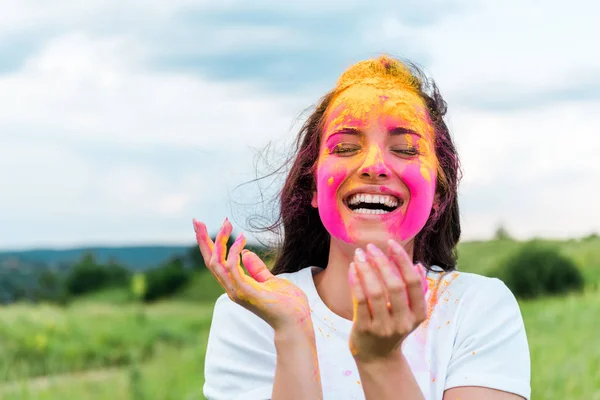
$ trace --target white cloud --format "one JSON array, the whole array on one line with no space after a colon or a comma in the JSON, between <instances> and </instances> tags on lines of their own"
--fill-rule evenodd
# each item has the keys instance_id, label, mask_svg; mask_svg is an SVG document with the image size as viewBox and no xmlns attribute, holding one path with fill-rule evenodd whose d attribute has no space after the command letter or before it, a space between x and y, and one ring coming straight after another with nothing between
<instances>
[{"instance_id":1,"label":"white cloud","mask_svg":"<svg viewBox=\"0 0 600 400\"><path fill-rule=\"evenodd\" d=\"M227 192L242 179L250 179L253 154L248 147L259 147L289 132L295 114L299 109L291 98L261 92L251 85L207 81L193 76L160 73L146 70L143 65L144 49L138 48L130 38L114 37L96 39L82 33L73 33L50 40L40 53L30 58L20 72L0 76L0 137L2 144L0 151L0 187L6 190L0 200L0 217L10 229L0 235L0 247L17 246L23 243L39 244L84 243L90 240L109 241L190 241L192 237L180 227L175 235L164 226L186 223L194 215L215 224L227 214ZM94 144L105 149L165 148L169 152L196 153L198 158L183 161L190 167L174 180L168 166L163 172L153 165L133 159L128 163L112 160L108 150L102 160L87 159L77 148L81 145L94 148ZM16 234L15 223L39 222L33 234Z\"/></svg>"},{"instance_id":2,"label":"white cloud","mask_svg":"<svg viewBox=\"0 0 600 400\"><path fill-rule=\"evenodd\" d=\"M588 0L576 0L568 2L555 0L542 3L510 0L501 3L493 2L471 2L470 7L463 12L452 14L430 29L421 31L424 46L431 52L433 63L431 68L442 87L458 95L467 91L502 91L526 88L532 90L559 88L566 82L581 74L600 70L600 53L590 50L596 47L594 38L598 35L597 18L600 8L599 4Z\"/></svg>"},{"instance_id":3,"label":"white cloud","mask_svg":"<svg viewBox=\"0 0 600 400\"><path fill-rule=\"evenodd\" d=\"M600 149L600 138L597 133L600 122L600 116L594 111L600 107L599 103L558 104L541 110L525 110L506 113L481 112L463 108L454 110L451 115L451 125L463 163L464 177L461 187L461 201L471 206L463 209L465 217L465 237L474 237L484 232L491 234L495 224L502 220L507 222L517 236L547 235L565 237L600 229L600 213L594 205L600 194L600 166L595 160Z\"/></svg>"},{"instance_id":4,"label":"white cloud","mask_svg":"<svg viewBox=\"0 0 600 400\"><path fill-rule=\"evenodd\" d=\"M0 37L4 34L11 34L30 31L37 32L56 29L62 31L86 27L95 27L101 25L114 27L124 22L135 23L145 23L152 22L156 24L163 23L171 18L176 14L190 8L220 9L229 7L236 2L228 0L172 0L168 2L157 0L129 0L125 2L117 0L92 0L84 2L73 0L57 0L50 2L41 2L33 0L4 0L0 17Z\"/></svg>"},{"instance_id":5,"label":"white cloud","mask_svg":"<svg viewBox=\"0 0 600 400\"><path fill-rule=\"evenodd\" d=\"M290 115L294 109L291 98L280 95L262 93L250 85L207 81L197 77L180 74L159 73L145 70L143 66L143 49L136 49L136 44L127 38L94 39L77 32L51 40L41 53L28 60L23 69L16 74L0 76L0 106L3 110L0 122L5 128L2 135L18 131L50 132L56 138L117 143L173 144L183 146L193 145L203 149L222 148L226 143L228 148L240 149L251 143L261 143L290 126Z\"/></svg>"}]
</instances>

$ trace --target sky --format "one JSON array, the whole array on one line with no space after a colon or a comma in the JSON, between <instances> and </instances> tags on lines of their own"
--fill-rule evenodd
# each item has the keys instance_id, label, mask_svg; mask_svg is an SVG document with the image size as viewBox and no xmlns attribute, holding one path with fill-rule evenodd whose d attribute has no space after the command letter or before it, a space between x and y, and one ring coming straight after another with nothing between
<instances>
[{"instance_id":1,"label":"sky","mask_svg":"<svg viewBox=\"0 0 600 400\"><path fill-rule=\"evenodd\" d=\"M448 105L448 122L462 161L463 176L459 191L463 240L488 239L501 223L516 238L546 237L569 238L600 232L600 162L600 54L597 50L599 3L590 0L481 2L473 0L320 1L154 0L56 0L52 2L0 0L0 249L143 244L193 244L192 217L205 222L214 233L227 215L238 231L248 229L247 216L269 214L259 203L259 189L274 190L267 182L242 184L271 170L286 154L309 108L334 86L338 76L354 62L386 54L411 59L436 81ZM275 152L260 151L271 142Z\"/></svg>"}]
</instances>

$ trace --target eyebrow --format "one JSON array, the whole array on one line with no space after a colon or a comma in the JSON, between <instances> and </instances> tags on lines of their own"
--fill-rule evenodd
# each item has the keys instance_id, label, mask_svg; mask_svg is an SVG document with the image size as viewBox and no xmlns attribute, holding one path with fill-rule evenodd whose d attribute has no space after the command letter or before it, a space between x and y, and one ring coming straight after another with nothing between
<instances>
[{"instance_id":1,"label":"eyebrow","mask_svg":"<svg viewBox=\"0 0 600 400\"><path fill-rule=\"evenodd\" d=\"M388 132L391 135L403 135L407 134L418 135L416 136L423 137L416 131L408 128L402 127L398 127L394 128Z\"/></svg>"},{"instance_id":2,"label":"eyebrow","mask_svg":"<svg viewBox=\"0 0 600 400\"><path fill-rule=\"evenodd\" d=\"M330 138L336 135L342 134L353 135L358 136L364 134L359 128L351 127L344 127L340 129L333 132L329 137ZM408 128L402 127L397 127L388 131L389 134L393 136L410 134L415 135L421 137L423 136L416 131Z\"/></svg>"}]
</instances>

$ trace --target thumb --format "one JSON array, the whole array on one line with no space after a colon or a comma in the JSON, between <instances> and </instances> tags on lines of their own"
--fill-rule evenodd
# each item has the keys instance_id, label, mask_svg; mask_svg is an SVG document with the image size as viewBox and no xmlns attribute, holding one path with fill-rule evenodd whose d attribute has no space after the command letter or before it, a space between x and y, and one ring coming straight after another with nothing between
<instances>
[{"instance_id":1,"label":"thumb","mask_svg":"<svg viewBox=\"0 0 600 400\"><path fill-rule=\"evenodd\" d=\"M264 282L273 277L273 275L268 269L262 260L254 253L248 250L244 250L241 255L242 261L248 272L257 282Z\"/></svg>"}]
</instances>

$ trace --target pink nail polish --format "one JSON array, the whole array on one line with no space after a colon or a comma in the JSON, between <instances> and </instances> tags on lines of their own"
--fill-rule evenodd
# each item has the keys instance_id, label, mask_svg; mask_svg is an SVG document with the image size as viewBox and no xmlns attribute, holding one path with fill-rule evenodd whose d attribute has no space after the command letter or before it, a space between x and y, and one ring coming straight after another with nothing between
<instances>
[{"instance_id":1,"label":"pink nail polish","mask_svg":"<svg viewBox=\"0 0 600 400\"><path fill-rule=\"evenodd\" d=\"M372 255L380 257L385 257L385 255L378 247L373 244L370 243L366 245L367 249Z\"/></svg>"},{"instance_id":2,"label":"pink nail polish","mask_svg":"<svg viewBox=\"0 0 600 400\"><path fill-rule=\"evenodd\" d=\"M355 251L355 255L356 259L360 262L366 262L367 260L366 255L364 252L361 248L357 248Z\"/></svg>"}]
</instances>

